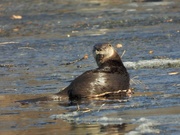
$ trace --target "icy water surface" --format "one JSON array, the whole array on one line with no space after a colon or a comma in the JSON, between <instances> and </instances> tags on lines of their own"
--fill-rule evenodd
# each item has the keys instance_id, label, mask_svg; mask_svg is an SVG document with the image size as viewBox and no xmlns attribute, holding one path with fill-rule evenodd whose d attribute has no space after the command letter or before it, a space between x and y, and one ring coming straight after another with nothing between
<instances>
[{"instance_id":1,"label":"icy water surface","mask_svg":"<svg viewBox=\"0 0 180 135\"><path fill-rule=\"evenodd\" d=\"M97 67L92 55L92 49L93 45L99 42L110 42L115 48L117 44L122 44L122 48L116 48L120 55L125 50L127 51L123 56L123 62L135 62L141 60L162 59L167 58L176 59L180 59L180 4L179 0L155 0L151 2L147 0L108 0L104 1L100 0L78 0L70 1L56 0L50 1L46 0L42 1L1 0L0 5L0 134L12 135L17 134L66 134L70 135L93 134L110 134L114 135L119 134L180 134L180 85L179 66L166 68L151 68L127 69L133 81L131 87L135 88L135 92L130 98L123 100L97 100L83 101L77 105L70 105L66 102L41 102L26 104L17 103L14 101L38 97L55 93L67 86L77 76L86 71ZM67 63L83 57L87 53L88 59L69 65L63 65L63 63Z\"/></svg>"}]
</instances>

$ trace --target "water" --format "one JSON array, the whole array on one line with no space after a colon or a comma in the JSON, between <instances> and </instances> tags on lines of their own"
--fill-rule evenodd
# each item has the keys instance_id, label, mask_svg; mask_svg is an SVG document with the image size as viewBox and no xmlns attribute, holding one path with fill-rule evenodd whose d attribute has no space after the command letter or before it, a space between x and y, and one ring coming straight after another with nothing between
<instances>
[{"instance_id":1,"label":"water","mask_svg":"<svg viewBox=\"0 0 180 135\"><path fill-rule=\"evenodd\" d=\"M111 42L114 46L117 44L122 44L123 48L116 48L119 54L126 50L123 60L124 62L129 61L149 60L157 58L166 58L179 59L180 43L180 5L179 0L151 2L115 1L100 1L96 0L90 1L72 0L64 1L59 0L49 1L28 1L24 2L19 0L11 1L6 0L0 2L0 77L0 134L66 134L70 135L79 134L160 134L179 134L180 110L180 100L179 67L165 68L127 69L131 77L136 83L132 83L131 87L135 88L135 92L131 97L124 101L120 100L101 100L83 101L77 105L69 106L67 102L61 103L56 101L52 102L40 102L29 104L20 104L13 101L38 97L55 93L67 86L77 76L86 71L97 67L92 55L92 48L95 43L100 42ZM90 58L71 65L63 65L61 64L71 62L84 56L86 53ZM18 16L23 17L18 20ZM153 53L148 52L153 51Z\"/></svg>"}]
</instances>

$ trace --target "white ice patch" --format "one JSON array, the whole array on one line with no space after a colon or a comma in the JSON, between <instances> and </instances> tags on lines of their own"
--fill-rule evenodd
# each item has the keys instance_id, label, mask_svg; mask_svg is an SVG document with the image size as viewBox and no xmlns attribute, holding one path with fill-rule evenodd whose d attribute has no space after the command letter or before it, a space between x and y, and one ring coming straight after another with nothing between
<instances>
[{"instance_id":1,"label":"white ice patch","mask_svg":"<svg viewBox=\"0 0 180 135\"><path fill-rule=\"evenodd\" d=\"M141 134L152 133L159 134L160 132L160 130L158 129L153 128L153 126L157 126L159 124L155 121L150 119L145 118L141 118L135 122L138 124L140 124L137 128L136 127L134 131L130 131L129 133L126 133L126 135L137 135Z\"/></svg>"},{"instance_id":2,"label":"white ice patch","mask_svg":"<svg viewBox=\"0 0 180 135\"><path fill-rule=\"evenodd\" d=\"M121 117L117 118L119 117L113 118L104 116L100 117L102 116L99 117L91 116L93 114L89 113L85 114L83 112L79 112L75 111L77 112L65 113L67 114L61 114L51 115L50 118L55 119L63 119L69 121L73 122L72 121L79 123L98 123L103 125L114 124L122 124L124 123L124 119L120 118ZM86 115L86 117L83 116Z\"/></svg>"},{"instance_id":3,"label":"white ice patch","mask_svg":"<svg viewBox=\"0 0 180 135\"><path fill-rule=\"evenodd\" d=\"M135 62L124 62L125 67L128 68L136 69L143 68L151 68L166 67L180 67L180 59L154 59L150 60L142 60Z\"/></svg>"}]
</instances>

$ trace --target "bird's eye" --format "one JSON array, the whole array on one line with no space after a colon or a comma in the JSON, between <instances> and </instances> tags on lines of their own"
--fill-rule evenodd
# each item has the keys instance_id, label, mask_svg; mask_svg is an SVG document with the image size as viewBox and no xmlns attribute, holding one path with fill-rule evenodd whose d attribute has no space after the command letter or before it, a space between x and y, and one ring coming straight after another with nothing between
<instances>
[{"instance_id":1,"label":"bird's eye","mask_svg":"<svg viewBox=\"0 0 180 135\"><path fill-rule=\"evenodd\" d=\"M109 47L111 47L111 44L108 44Z\"/></svg>"}]
</instances>

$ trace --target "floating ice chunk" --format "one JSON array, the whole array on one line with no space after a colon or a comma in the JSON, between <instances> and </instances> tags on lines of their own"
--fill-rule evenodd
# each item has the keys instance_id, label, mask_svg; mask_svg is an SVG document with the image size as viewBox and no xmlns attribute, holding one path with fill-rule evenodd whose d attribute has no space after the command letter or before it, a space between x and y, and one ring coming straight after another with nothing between
<instances>
[{"instance_id":1,"label":"floating ice chunk","mask_svg":"<svg viewBox=\"0 0 180 135\"><path fill-rule=\"evenodd\" d=\"M157 126L159 124L155 121L150 119L145 118L141 118L139 119L134 123L138 123L139 125L136 129L135 127L135 131L131 131L125 135L137 135L141 134L154 133L159 134L160 132L160 130L158 129L153 128L153 126Z\"/></svg>"},{"instance_id":2,"label":"floating ice chunk","mask_svg":"<svg viewBox=\"0 0 180 135\"><path fill-rule=\"evenodd\" d=\"M59 114L51 115L50 118L55 119L61 119L69 121L71 121L79 123L100 123L104 125L109 124L122 124L124 120L122 118L118 117L111 117L101 116L103 117L92 116L92 114L91 113L87 114L83 114L85 113L74 111L76 112L67 113L63 114Z\"/></svg>"},{"instance_id":3,"label":"floating ice chunk","mask_svg":"<svg viewBox=\"0 0 180 135\"><path fill-rule=\"evenodd\" d=\"M139 68L156 68L163 67L161 68L170 67L180 67L180 59L154 59L150 60L141 60L137 62L124 62L124 65L128 68L138 69Z\"/></svg>"}]
</instances>

